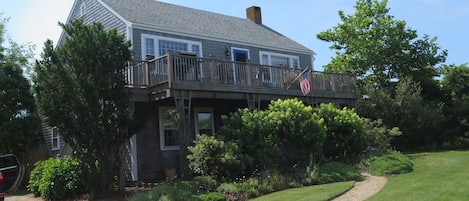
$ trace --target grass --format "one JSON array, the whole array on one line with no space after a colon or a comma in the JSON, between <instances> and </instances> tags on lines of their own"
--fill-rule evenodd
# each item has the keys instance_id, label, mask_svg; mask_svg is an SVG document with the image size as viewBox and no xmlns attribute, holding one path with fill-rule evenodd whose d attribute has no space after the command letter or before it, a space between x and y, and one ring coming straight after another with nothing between
<instances>
[{"instance_id":1,"label":"grass","mask_svg":"<svg viewBox=\"0 0 469 201\"><path fill-rule=\"evenodd\" d=\"M469 185L469 172L467 169L469 166L469 151L444 151L446 152L424 153L412 154L408 155L414 163L414 171L410 173L393 176L388 177L388 182L384 188L377 194L370 198L369 201L385 201L390 200L411 201L422 200L429 201L462 200L469 200L469 192L467 189Z\"/></svg>"},{"instance_id":2,"label":"grass","mask_svg":"<svg viewBox=\"0 0 469 201\"><path fill-rule=\"evenodd\" d=\"M349 181L347 182L341 182L329 184L321 185L315 185L306 187L290 189L273 193L250 200L253 201L324 201L329 200L345 192L353 187L354 181Z\"/></svg>"}]
</instances>

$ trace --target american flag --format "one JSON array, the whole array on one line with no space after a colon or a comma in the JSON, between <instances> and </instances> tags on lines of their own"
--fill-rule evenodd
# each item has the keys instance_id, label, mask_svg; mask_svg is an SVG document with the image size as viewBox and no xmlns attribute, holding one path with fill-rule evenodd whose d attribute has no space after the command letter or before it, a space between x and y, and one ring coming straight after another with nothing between
<instances>
[{"instance_id":1,"label":"american flag","mask_svg":"<svg viewBox=\"0 0 469 201\"><path fill-rule=\"evenodd\" d=\"M310 82L309 75L308 71L303 71L301 75L300 76L299 83L302 94L305 96L310 92Z\"/></svg>"}]
</instances>

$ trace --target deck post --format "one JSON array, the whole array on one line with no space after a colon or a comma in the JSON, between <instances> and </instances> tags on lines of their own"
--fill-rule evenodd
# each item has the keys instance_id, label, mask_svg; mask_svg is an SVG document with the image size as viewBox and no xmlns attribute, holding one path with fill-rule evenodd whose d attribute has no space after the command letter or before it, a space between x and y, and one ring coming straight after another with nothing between
<instances>
[{"instance_id":1,"label":"deck post","mask_svg":"<svg viewBox=\"0 0 469 201\"><path fill-rule=\"evenodd\" d=\"M166 51L167 59L167 63L168 85L169 88L173 88L170 86L172 86L173 70L173 63L171 53L171 51L169 50Z\"/></svg>"},{"instance_id":2,"label":"deck post","mask_svg":"<svg viewBox=\"0 0 469 201\"><path fill-rule=\"evenodd\" d=\"M280 65L280 80L279 78L281 88L285 88L284 77L284 70L283 65Z\"/></svg>"},{"instance_id":3,"label":"deck post","mask_svg":"<svg viewBox=\"0 0 469 201\"><path fill-rule=\"evenodd\" d=\"M251 61L249 60L247 60L247 67L246 71L247 75L247 85L250 86L252 85L252 81L251 76L252 78L251 71Z\"/></svg>"},{"instance_id":4,"label":"deck post","mask_svg":"<svg viewBox=\"0 0 469 201\"><path fill-rule=\"evenodd\" d=\"M210 60L209 64L210 72L210 81L211 83L215 83L215 75L214 62L213 55L210 54L209 56Z\"/></svg>"},{"instance_id":5,"label":"deck post","mask_svg":"<svg viewBox=\"0 0 469 201\"><path fill-rule=\"evenodd\" d=\"M144 62L145 66L145 75L146 73L145 80L146 78L145 83L146 86L150 86L149 80L150 80L149 66L149 62L147 61Z\"/></svg>"}]
</instances>

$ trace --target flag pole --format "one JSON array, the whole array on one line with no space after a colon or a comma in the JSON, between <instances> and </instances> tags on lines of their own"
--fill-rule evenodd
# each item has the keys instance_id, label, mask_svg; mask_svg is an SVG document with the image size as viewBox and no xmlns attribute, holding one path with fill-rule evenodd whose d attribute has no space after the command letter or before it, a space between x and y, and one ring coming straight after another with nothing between
<instances>
[{"instance_id":1,"label":"flag pole","mask_svg":"<svg viewBox=\"0 0 469 201\"><path fill-rule=\"evenodd\" d=\"M307 70L310 68L308 67L306 67L302 72L298 74L294 80L290 83L286 89L289 89L294 82Z\"/></svg>"}]
</instances>

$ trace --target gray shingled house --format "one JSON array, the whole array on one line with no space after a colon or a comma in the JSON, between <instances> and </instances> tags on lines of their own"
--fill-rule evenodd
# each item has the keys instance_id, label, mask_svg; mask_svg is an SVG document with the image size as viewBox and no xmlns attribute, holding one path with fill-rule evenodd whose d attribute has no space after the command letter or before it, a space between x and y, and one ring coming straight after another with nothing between
<instances>
[{"instance_id":1,"label":"gray shingled house","mask_svg":"<svg viewBox=\"0 0 469 201\"><path fill-rule=\"evenodd\" d=\"M131 41L134 54L134 61L126 70L127 88L133 92L132 109L143 116L145 120L143 128L131 138L126 147L125 165L128 180L158 180L176 174L180 175L187 172L185 160L186 148L200 133L214 135L221 124L221 116L245 107L252 109L265 108L271 100L290 98L296 97L308 104L315 105L324 102L333 102L344 105L354 105L357 98L354 78L347 75L323 73L312 71L314 52L298 43L262 24L261 9L254 6L246 9L247 19L219 14L151 0L76 0L68 18L67 23L80 17L85 23L101 22L106 29L116 29ZM310 92L305 95L300 91L297 76L303 69L308 69ZM63 33L59 43L65 38Z\"/></svg>"}]
</instances>

